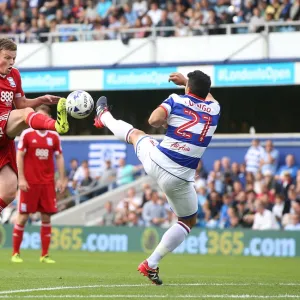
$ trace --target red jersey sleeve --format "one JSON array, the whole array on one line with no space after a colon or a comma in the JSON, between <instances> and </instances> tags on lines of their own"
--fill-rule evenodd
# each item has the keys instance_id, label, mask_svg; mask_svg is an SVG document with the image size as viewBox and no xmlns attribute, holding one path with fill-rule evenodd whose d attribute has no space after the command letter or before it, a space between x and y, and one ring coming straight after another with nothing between
<instances>
[{"instance_id":1,"label":"red jersey sleeve","mask_svg":"<svg viewBox=\"0 0 300 300\"><path fill-rule=\"evenodd\" d=\"M15 69L15 75L16 87L16 91L15 98L19 98L24 96L25 95L23 90L22 87L22 82L20 73L18 69Z\"/></svg>"},{"instance_id":2,"label":"red jersey sleeve","mask_svg":"<svg viewBox=\"0 0 300 300\"><path fill-rule=\"evenodd\" d=\"M28 145L28 131L27 133L25 129L21 135L18 143L18 150L25 152L27 151Z\"/></svg>"},{"instance_id":3,"label":"red jersey sleeve","mask_svg":"<svg viewBox=\"0 0 300 300\"><path fill-rule=\"evenodd\" d=\"M61 142L58 134L54 134L54 154L57 155L62 153Z\"/></svg>"}]
</instances>

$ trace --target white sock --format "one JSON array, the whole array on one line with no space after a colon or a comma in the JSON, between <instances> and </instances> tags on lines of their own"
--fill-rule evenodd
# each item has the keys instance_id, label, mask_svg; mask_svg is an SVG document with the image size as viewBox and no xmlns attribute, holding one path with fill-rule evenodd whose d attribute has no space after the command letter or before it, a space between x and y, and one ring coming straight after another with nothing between
<instances>
[{"instance_id":1,"label":"white sock","mask_svg":"<svg viewBox=\"0 0 300 300\"><path fill-rule=\"evenodd\" d=\"M101 115L101 121L106 127L110 129L115 136L121 140L128 142L129 132L134 130L133 126L132 125L121 120L117 120L112 116L110 112L106 112Z\"/></svg>"},{"instance_id":2,"label":"white sock","mask_svg":"<svg viewBox=\"0 0 300 300\"><path fill-rule=\"evenodd\" d=\"M151 268L156 269L160 260L167 254L171 252L177 248L184 240L187 235L189 234L190 230L190 229L187 225L180 221L179 221L166 231L161 240L161 241L149 258L147 259L148 265Z\"/></svg>"}]
</instances>

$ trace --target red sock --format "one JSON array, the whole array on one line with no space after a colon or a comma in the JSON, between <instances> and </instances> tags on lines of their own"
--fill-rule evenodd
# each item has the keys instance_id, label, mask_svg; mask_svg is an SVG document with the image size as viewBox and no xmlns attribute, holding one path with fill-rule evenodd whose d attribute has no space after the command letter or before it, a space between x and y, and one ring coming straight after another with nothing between
<instances>
[{"instance_id":1,"label":"red sock","mask_svg":"<svg viewBox=\"0 0 300 300\"><path fill-rule=\"evenodd\" d=\"M0 197L0 214L7 205Z\"/></svg>"},{"instance_id":2,"label":"red sock","mask_svg":"<svg viewBox=\"0 0 300 300\"><path fill-rule=\"evenodd\" d=\"M40 235L41 233L41 240L42 252L42 256L44 256L48 254L48 251L51 239L51 224L49 223L42 223L41 228Z\"/></svg>"},{"instance_id":3,"label":"red sock","mask_svg":"<svg viewBox=\"0 0 300 300\"><path fill-rule=\"evenodd\" d=\"M30 126L32 128L38 130L49 130L56 131L55 127L55 123L56 121L49 117L40 113L32 112L27 116L26 123L26 124Z\"/></svg>"},{"instance_id":4,"label":"red sock","mask_svg":"<svg viewBox=\"0 0 300 300\"><path fill-rule=\"evenodd\" d=\"M23 239L24 227L24 226L16 224L14 227L13 232L13 255L17 253L20 253L20 247Z\"/></svg>"}]
</instances>

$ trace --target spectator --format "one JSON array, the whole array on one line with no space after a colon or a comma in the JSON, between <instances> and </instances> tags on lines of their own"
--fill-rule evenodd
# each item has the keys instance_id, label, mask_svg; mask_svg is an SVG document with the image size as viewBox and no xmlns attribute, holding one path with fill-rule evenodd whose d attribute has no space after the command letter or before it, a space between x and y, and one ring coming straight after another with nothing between
<instances>
[{"instance_id":1,"label":"spectator","mask_svg":"<svg viewBox=\"0 0 300 300\"><path fill-rule=\"evenodd\" d=\"M279 154L278 150L274 149L274 148L273 144L271 140L267 140L265 146L265 150L262 156L261 161L261 170L263 175L265 175L267 171L269 173L270 171L273 176L276 172L278 166Z\"/></svg>"},{"instance_id":2,"label":"spectator","mask_svg":"<svg viewBox=\"0 0 300 300\"><path fill-rule=\"evenodd\" d=\"M163 10L159 9L158 4L157 2L152 2L150 6L150 9L147 13L147 14L151 19L154 25L155 27L161 19L162 11Z\"/></svg>"},{"instance_id":3,"label":"spectator","mask_svg":"<svg viewBox=\"0 0 300 300\"><path fill-rule=\"evenodd\" d=\"M240 228L241 226L240 227L240 222L238 216L235 214L234 214L230 216L230 222L229 220L230 226L230 228Z\"/></svg>"},{"instance_id":4,"label":"spectator","mask_svg":"<svg viewBox=\"0 0 300 300\"><path fill-rule=\"evenodd\" d=\"M140 221L140 219L137 213L136 213L132 211L128 214L128 221L127 226L132 227L143 226L143 223L141 219Z\"/></svg>"},{"instance_id":5,"label":"spectator","mask_svg":"<svg viewBox=\"0 0 300 300\"><path fill-rule=\"evenodd\" d=\"M88 0L87 2L87 6L85 15L87 19L90 22L94 22L97 18L98 20L98 14L93 1L92 0Z\"/></svg>"},{"instance_id":6,"label":"spectator","mask_svg":"<svg viewBox=\"0 0 300 300\"><path fill-rule=\"evenodd\" d=\"M222 228L226 228L230 227L230 218L228 214L228 210L231 204L232 204L232 200L230 196L231 195L225 194L223 196L223 204L220 211L220 218L219 227Z\"/></svg>"},{"instance_id":7,"label":"spectator","mask_svg":"<svg viewBox=\"0 0 300 300\"><path fill-rule=\"evenodd\" d=\"M231 167L230 158L228 157L222 157L221 162L220 161L221 165L222 173L231 173Z\"/></svg>"},{"instance_id":8,"label":"spectator","mask_svg":"<svg viewBox=\"0 0 300 300\"><path fill-rule=\"evenodd\" d=\"M83 170L83 178L81 181L79 186L77 186L77 189L79 193L81 193L86 192L90 190L93 184L93 180L90 175L90 171L88 167L84 167ZM94 194L91 193L87 194L80 196L80 203L84 202L90 199L93 195Z\"/></svg>"},{"instance_id":9,"label":"spectator","mask_svg":"<svg viewBox=\"0 0 300 300\"><path fill-rule=\"evenodd\" d=\"M151 194L151 200L144 205L142 215L143 219L145 223L145 226L160 226L166 221L167 217L166 211L164 207L160 204L158 203L159 201L158 192L154 189Z\"/></svg>"},{"instance_id":10,"label":"spectator","mask_svg":"<svg viewBox=\"0 0 300 300\"><path fill-rule=\"evenodd\" d=\"M284 229L286 230L293 231L299 231L300 229L300 219L299 215L294 214L293 216L292 214L292 223L287 225Z\"/></svg>"},{"instance_id":11,"label":"spectator","mask_svg":"<svg viewBox=\"0 0 300 300\"><path fill-rule=\"evenodd\" d=\"M107 37L110 39L116 39L118 35L118 30L120 29L121 25L120 21L113 15L109 15L108 20L109 23L108 28L111 31L107 32Z\"/></svg>"},{"instance_id":12,"label":"spectator","mask_svg":"<svg viewBox=\"0 0 300 300\"><path fill-rule=\"evenodd\" d=\"M45 0L42 7L40 8L40 12L41 12L47 16L51 15L55 15L56 10L59 6L59 1L57 0Z\"/></svg>"},{"instance_id":13,"label":"spectator","mask_svg":"<svg viewBox=\"0 0 300 300\"><path fill-rule=\"evenodd\" d=\"M136 11L132 9L132 8L129 4L125 4L123 8L124 10L124 15L128 22L131 27L132 27L135 25L137 18L138 20L138 15Z\"/></svg>"},{"instance_id":14,"label":"spectator","mask_svg":"<svg viewBox=\"0 0 300 300\"><path fill-rule=\"evenodd\" d=\"M105 18L107 16L108 12L112 5L112 2L108 0L98 0L98 3L96 7L96 10L98 14L101 18Z\"/></svg>"},{"instance_id":15,"label":"spectator","mask_svg":"<svg viewBox=\"0 0 300 300\"><path fill-rule=\"evenodd\" d=\"M277 221L277 222L281 223L282 215L283 217L284 203L284 196L281 194L277 194L275 197L275 204L272 209L272 213L273 213Z\"/></svg>"},{"instance_id":16,"label":"spectator","mask_svg":"<svg viewBox=\"0 0 300 300\"><path fill-rule=\"evenodd\" d=\"M210 228L216 228L218 224L218 220L220 219L220 211L222 206L222 202L220 196L217 192L213 191L214 192L211 192L208 198L209 198L208 204L208 208L210 212L210 218L207 224L207 227Z\"/></svg>"},{"instance_id":17,"label":"spectator","mask_svg":"<svg viewBox=\"0 0 300 300\"><path fill-rule=\"evenodd\" d=\"M57 19L57 13L61 19L66 18L67 18L71 17L72 13L72 7L71 0L63 0L63 3L61 11L60 9L61 13L59 13L58 14L56 10L56 17Z\"/></svg>"},{"instance_id":18,"label":"spectator","mask_svg":"<svg viewBox=\"0 0 300 300\"><path fill-rule=\"evenodd\" d=\"M112 202L108 201L107 201L104 206L105 210L105 214L104 212L102 219L100 223L100 225L105 226L114 226L115 224L115 212L113 210Z\"/></svg>"},{"instance_id":19,"label":"spectator","mask_svg":"<svg viewBox=\"0 0 300 300\"><path fill-rule=\"evenodd\" d=\"M112 186L111 185L115 180L117 172L112 166L111 162L110 160L106 160L104 169L99 179L99 181L98 183L104 187L101 190L101 194L108 191Z\"/></svg>"},{"instance_id":20,"label":"spectator","mask_svg":"<svg viewBox=\"0 0 300 300\"><path fill-rule=\"evenodd\" d=\"M70 169L66 172L68 180L68 187L72 189L73 185L74 176L78 168L78 160L76 159L71 159L70 164Z\"/></svg>"},{"instance_id":21,"label":"spectator","mask_svg":"<svg viewBox=\"0 0 300 300\"><path fill-rule=\"evenodd\" d=\"M127 192L127 198L126 196L125 201L129 203L129 211L134 211L138 213L142 212L140 208L142 203L142 198L136 195L136 191L135 188L129 188Z\"/></svg>"},{"instance_id":22,"label":"spectator","mask_svg":"<svg viewBox=\"0 0 300 300\"><path fill-rule=\"evenodd\" d=\"M300 18L300 0L295 0L293 4L290 9L290 19L294 21L299 20Z\"/></svg>"},{"instance_id":23,"label":"spectator","mask_svg":"<svg viewBox=\"0 0 300 300\"><path fill-rule=\"evenodd\" d=\"M292 4L291 5L290 0L283 0L283 2L280 7L278 11L279 15L279 19L284 21L288 20L290 12L290 11Z\"/></svg>"},{"instance_id":24,"label":"spectator","mask_svg":"<svg viewBox=\"0 0 300 300\"><path fill-rule=\"evenodd\" d=\"M85 171L87 168L88 170L88 162L87 160L83 160L80 167L77 168L73 176L73 185L72 183L73 189L76 189L77 185L81 185L81 182L84 180L86 172ZM73 162L75 167L76 163L74 162Z\"/></svg>"},{"instance_id":25,"label":"spectator","mask_svg":"<svg viewBox=\"0 0 300 300\"><path fill-rule=\"evenodd\" d=\"M128 201L124 201L124 205L118 209L117 210L115 217L115 224L118 226L123 226L127 224L130 211L129 210L129 203Z\"/></svg>"},{"instance_id":26,"label":"spectator","mask_svg":"<svg viewBox=\"0 0 300 300\"><path fill-rule=\"evenodd\" d=\"M252 145L248 150L245 156L246 167L246 171L251 173L256 174L259 169L260 165L260 162L263 156L264 150L260 145L260 143L258 139L254 139L252 142Z\"/></svg>"},{"instance_id":27,"label":"spectator","mask_svg":"<svg viewBox=\"0 0 300 300\"><path fill-rule=\"evenodd\" d=\"M151 200L151 195L152 191L151 187L147 184L143 186L143 190L142 203L140 207L142 208L145 204L146 203Z\"/></svg>"},{"instance_id":28,"label":"spectator","mask_svg":"<svg viewBox=\"0 0 300 300\"><path fill-rule=\"evenodd\" d=\"M278 229L279 227L276 221L275 217L270 210L265 209L265 207L263 203L259 201L257 201L256 204L256 209L257 211L254 218L254 222L252 228L252 229L257 230L267 230Z\"/></svg>"},{"instance_id":29,"label":"spectator","mask_svg":"<svg viewBox=\"0 0 300 300\"><path fill-rule=\"evenodd\" d=\"M227 173L230 174L233 181L240 181L240 179L239 164L237 162L233 162L231 166L231 170L227 170L227 171L223 173Z\"/></svg>"},{"instance_id":30,"label":"spectator","mask_svg":"<svg viewBox=\"0 0 300 300\"><path fill-rule=\"evenodd\" d=\"M297 174L298 168L299 167L295 165L295 160L293 155L292 154L288 154L290 155L287 155L285 160L286 164L280 167L276 174L277 174L276 179L279 180L283 180L284 175L287 173L289 173L293 181L295 179Z\"/></svg>"},{"instance_id":31,"label":"spectator","mask_svg":"<svg viewBox=\"0 0 300 300\"><path fill-rule=\"evenodd\" d=\"M135 11L140 18L144 16L147 11L147 1L143 0L138 0L134 2L132 7L133 11Z\"/></svg>"},{"instance_id":32,"label":"spectator","mask_svg":"<svg viewBox=\"0 0 300 300\"><path fill-rule=\"evenodd\" d=\"M161 15L161 20L157 23L157 27L172 27L173 25L172 21L168 18L168 12L166 10L162 10ZM165 37L169 37L174 35L174 31L172 30L164 30L162 31L158 31L157 34L158 36Z\"/></svg>"},{"instance_id":33,"label":"spectator","mask_svg":"<svg viewBox=\"0 0 300 300\"><path fill-rule=\"evenodd\" d=\"M143 169L142 165L136 166L131 165L126 163L124 159L120 159L119 162L119 167L117 170L117 185L119 186L133 182L135 179L134 174Z\"/></svg>"},{"instance_id":34,"label":"spectator","mask_svg":"<svg viewBox=\"0 0 300 300\"><path fill-rule=\"evenodd\" d=\"M136 21L135 26L134 25L135 29L141 29L138 31L134 32L134 38L143 38L145 37L145 33L146 33L144 29L143 28L142 20L139 17Z\"/></svg>"},{"instance_id":35,"label":"spectator","mask_svg":"<svg viewBox=\"0 0 300 300\"><path fill-rule=\"evenodd\" d=\"M291 201L290 205L290 209L288 213L285 213L282 219L282 225L284 228L288 225L292 224L292 219L294 214L298 215L300 218L300 199L297 198L297 199ZM284 210L285 212L285 207Z\"/></svg>"}]
</instances>

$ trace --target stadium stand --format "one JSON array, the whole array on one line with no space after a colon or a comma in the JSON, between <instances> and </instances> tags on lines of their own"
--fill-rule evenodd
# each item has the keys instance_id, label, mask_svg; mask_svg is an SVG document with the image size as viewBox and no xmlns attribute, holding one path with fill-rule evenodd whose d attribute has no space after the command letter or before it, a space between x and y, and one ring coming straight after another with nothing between
<instances>
[{"instance_id":1,"label":"stadium stand","mask_svg":"<svg viewBox=\"0 0 300 300\"><path fill-rule=\"evenodd\" d=\"M155 31L157 35L162 37L215 34L224 34L229 32L221 25L236 24L230 33L262 32L267 24L273 24L277 22L284 25L280 28L274 27L272 31L294 31L299 29L299 24L294 26L284 22L300 20L300 0L276 0L272 1L232 0L202 1L184 0L149 2L142 0L135 1L131 3L119 4L104 0L95 1L65 0L56 0L26 1L9 0L1 2L0 11L0 33L12 36L20 43L48 42L50 36L51 41L75 41L80 38L78 33L91 30L93 34L85 34L85 40L113 39L120 38L126 44L130 38L146 38L152 33L144 29L154 27L169 27ZM133 31L125 32L133 28Z\"/></svg>"}]
</instances>

